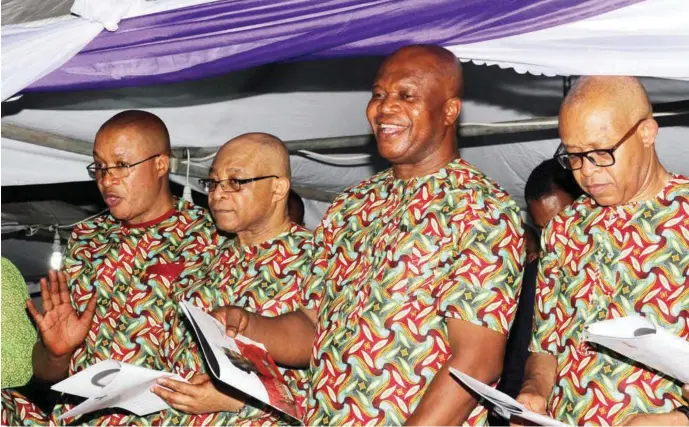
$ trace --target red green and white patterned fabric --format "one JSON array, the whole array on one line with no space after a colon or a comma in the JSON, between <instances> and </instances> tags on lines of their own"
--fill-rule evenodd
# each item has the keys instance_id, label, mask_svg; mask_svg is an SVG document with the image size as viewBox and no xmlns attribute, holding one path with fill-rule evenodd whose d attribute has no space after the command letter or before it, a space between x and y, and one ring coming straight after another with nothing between
<instances>
[{"instance_id":1,"label":"red green and white patterned fabric","mask_svg":"<svg viewBox=\"0 0 689 427\"><path fill-rule=\"evenodd\" d=\"M108 214L77 225L72 232L65 256L64 269L69 278L69 286L73 304L79 312L83 311L92 295L98 299L93 325L84 343L73 355L68 372L73 374L105 359L113 359L153 369L175 372L186 378L204 368L199 351L189 351L194 340L182 324L178 303L188 285L197 281L197 275L201 274L215 257L220 240L211 217L206 210L179 199L174 209L154 222L128 227ZM140 417L116 409L88 414L78 418L58 421L57 417L73 407L71 396L64 396L51 414L44 414L30 402L9 391L3 391L2 425L37 425L69 423L99 425L146 425L179 424L182 415L174 409Z\"/></svg>"},{"instance_id":2,"label":"red green and white patterned fabric","mask_svg":"<svg viewBox=\"0 0 689 427\"><path fill-rule=\"evenodd\" d=\"M209 311L221 306L233 305L270 317L297 310L300 306L300 286L309 269L312 255L312 233L304 227L293 224L288 231L257 245L241 246L237 239L228 240L211 264L205 279L186 292L185 298L197 306ZM274 411L248 405L236 413L213 414L203 419L204 425L231 425L236 426L285 424L285 418L276 416ZM281 369L295 397L298 408L302 412L308 386L307 372L301 370ZM187 425L186 419L182 419L180 425Z\"/></svg>"},{"instance_id":3,"label":"red green and white patterned fabric","mask_svg":"<svg viewBox=\"0 0 689 427\"><path fill-rule=\"evenodd\" d=\"M415 409L434 376L451 355L446 324L448 318L464 320L506 335L514 317L521 280L524 254L523 229L518 207L500 187L462 159L457 159L432 175L405 180L395 179L390 169L343 193L332 205L314 235L314 258L311 275L304 282L303 305L318 312L318 323L312 358L312 377L305 421L308 425L401 425ZM469 421L473 423L485 421L485 411L478 407Z\"/></svg>"},{"instance_id":4,"label":"red green and white patterned fabric","mask_svg":"<svg viewBox=\"0 0 689 427\"><path fill-rule=\"evenodd\" d=\"M551 415L569 424L581 424L618 425L631 413L668 413L681 404L681 386L667 377L601 347L582 342L583 327L596 321L638 314L682 337L689 339L689 181L686 177L674 175L656 197L646 202L631 203L617 207L601 207L590 197L584 196L553 219L546 228L542 242L543 252L538 277L534 334L531 350L556 355L558 363L556 383L548 404Z\"/></svg>"}]
</instances>

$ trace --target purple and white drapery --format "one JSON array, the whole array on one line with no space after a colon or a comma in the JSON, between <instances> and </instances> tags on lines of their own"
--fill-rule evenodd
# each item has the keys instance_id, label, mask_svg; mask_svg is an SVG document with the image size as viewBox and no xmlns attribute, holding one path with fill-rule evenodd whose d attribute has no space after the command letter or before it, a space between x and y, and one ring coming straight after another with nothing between
<instances>
[{"instance_id":1,"label":"purple and white drapery","mask_svg":"<svg viewBox=\"0 0 689 427\"><path fill-rule=\"evenodd\" d=\"M409 43L428 43L446 46L461 58L514 67L519 71L552 74L583 74L588 68L593 73L653 75L658 77L689 78L689 52L682 55L676 50L689 47L689 2L682 0L534 0L434 0L298 0L277 2L268 0L218 0L211 2L123 20L115 32L102 32L67 62L26 89L32 91L53 91L112 88L181 81L212 76L277 61L384 54ZM615 18L604 27L582 27L578 38L572 38L571 26L625 13L633 19L643 17L633 28ZM643 58L631 57L626 45L641 45L657 55L651 58L656 63L635 73L629 62L644 62ZM577 51L581 57L590 55L596 60L573 65L568 56L576 58ZM668 17L678 17L677 7L685 9L684 19L668 24ZM553 31L559 36L556 40L541 37ZM637 39L620 44L619 39L633 35ZM667 56L676 56L674 64L664 60ZM536 60L527 56L531 51L538 52ZM615 59L601 62L597 55ZM669 45L655 36L674 41ZM597 39L602 30L605 40Z\"/></svg>"}]
</instances>

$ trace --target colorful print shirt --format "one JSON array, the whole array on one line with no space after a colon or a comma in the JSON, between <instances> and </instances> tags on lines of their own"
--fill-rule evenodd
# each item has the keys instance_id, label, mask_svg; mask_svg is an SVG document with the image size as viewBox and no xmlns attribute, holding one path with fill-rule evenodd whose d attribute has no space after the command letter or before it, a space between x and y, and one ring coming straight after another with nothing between
<instances>
[{"instance_id":1,"label":"colorful print shirt","mask_svg":"<svg viewBox=\"0 0 689 427\"><path fill-rule=\"evenodd\" d=\"M312 253L311 232L302 226L293 224L289 230L260 244L248 246L241 246L237 239L228 240L211 264L204 280L191 288L185 294L185 298L197 306L209 311L221 306L234 305L262 315L271 317L299 309L300 305L300 287L310 265ZM286 419L276 415L275 411L248 405L236 413L212 414L203 418L202 425L268 425L285 424ZM295 397L298 407L302 413L308 384L305 371L288 369L281 369L284 376ZM185 419L181 419L180 425L186 425Z\"/></svg>"},{"instance_id":2,"label":"colorful print shirt","mask_svg":"<svg viewBox=\"0 0 689 427\"><path fill-rule=\"evenodd\" d=\"M306 279L302 295L304 307L317 310L318 322L311 364L312 378L305 422L309 425L375 424L400 425L412 414L434 376L451 355L446 324L446 318L460 319L507 335L514 315L521 280L524 251L522 223L517 206L503 190L464 160L457 159L432 175L404 180L394 178L391 170L384 171L341 195L332 205L314 235L314 258L311 275ZM478 407L471 419L477 422Z\"/></svg>"},{"instance_id":3,"label":"colorful print shirt","mask_svg":"<svg viewBox=\"0 0 689 427\"><path fill-rule=\"evenodd\" d=\"M534 332L531 351L555 354L558 362L556 381L549 403L550 414L569 424L619 425L631 413L668 413L681 404L681 385L667 377L599 346L593 346L581 340L584 327L596 321L638 314L681 337L689 339L689 182L687 178L674 175L655 198L645 202L633 203L617 207L601 207L590 197L584 196L553 219L546 228L542 242L543 252L537 286Z\"/></svg>"},{"instance_id":4,"label":"colorful print shirt","mask_svg":"<svg viewBox=\"0 0 689 427\"><path fill-rule=\"evenodd\" d=\"M83 345L77 349L72 358L69 370L70 376L102 360L113 359L152 369L175 372L188 379L203 366L199 352L188 350L193 339L180 324L178 303L183 291L210 262L215 256L219 239L212 220L206 210L179 199L174 209L158 220L135 226L128 226L108 215L76 225L67 248L64 269L69 277L69 288L76 311L83 312L91 296L98 298L96 312L92 326ZM72 408L72 404L57 403L52 415L51 424L78 423L105 425L148 425L177 424L181 414L172 409L141 417L116 409L88 414L76 419L57 420L58 416Z\"/></svg>"}]
</instances>

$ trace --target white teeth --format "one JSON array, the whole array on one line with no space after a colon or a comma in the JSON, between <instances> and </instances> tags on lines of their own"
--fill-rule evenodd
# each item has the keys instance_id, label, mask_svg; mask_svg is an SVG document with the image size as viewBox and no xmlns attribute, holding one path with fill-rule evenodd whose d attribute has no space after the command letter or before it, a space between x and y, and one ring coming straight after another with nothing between
<instances>
[{"instance_id":1,"label":"white teeth","mask_svg":"<svg viewBox=\"0 0 689 427\"><path fill-rule=\"evenodd\" d=\"M389 129L393 130L402 129L405 127L403 126L391 124L380 124L379 127L384 130Z\"/></svg>"}]
</instances>

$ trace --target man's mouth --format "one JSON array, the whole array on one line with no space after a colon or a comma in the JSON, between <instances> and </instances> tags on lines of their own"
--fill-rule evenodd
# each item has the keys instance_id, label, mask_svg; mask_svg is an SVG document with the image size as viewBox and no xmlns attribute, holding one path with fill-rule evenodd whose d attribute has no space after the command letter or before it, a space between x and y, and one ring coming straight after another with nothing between
<instances>
[{"instance_id":1,"label":"man's mouth","mask_svg":"<svg viewBox=\"0 0 689 427\"><path fill-rule=\"evenodd\" d=\"M608 184L590 184L592 185L587 185L586 188L591 195L596 195L601 193L605 191L605 190L608 186Z\"/></svg>"},{"instance_id":2,"label":"man's mouth","mask_svg":"<svg viewBox=\"0 0 689 427\"><path fill-rule=\"evenodd\" d=\"M115 195L112 195L106 194L104 198L104 200L106 204L110 208L112 208L118 205L122 200L122 198Z\"/></svg>"},{"instance_id":3,"label":"man's mouth","mask_svg":"<svg viewBox=\"0 0 689 427\"><path fill-rule=\"evenodd\" d=\"M408 127L403 125L388 123L377 123L377 134L380 136L396 136L407 130Z\"/></svg>"}]
</instances>

